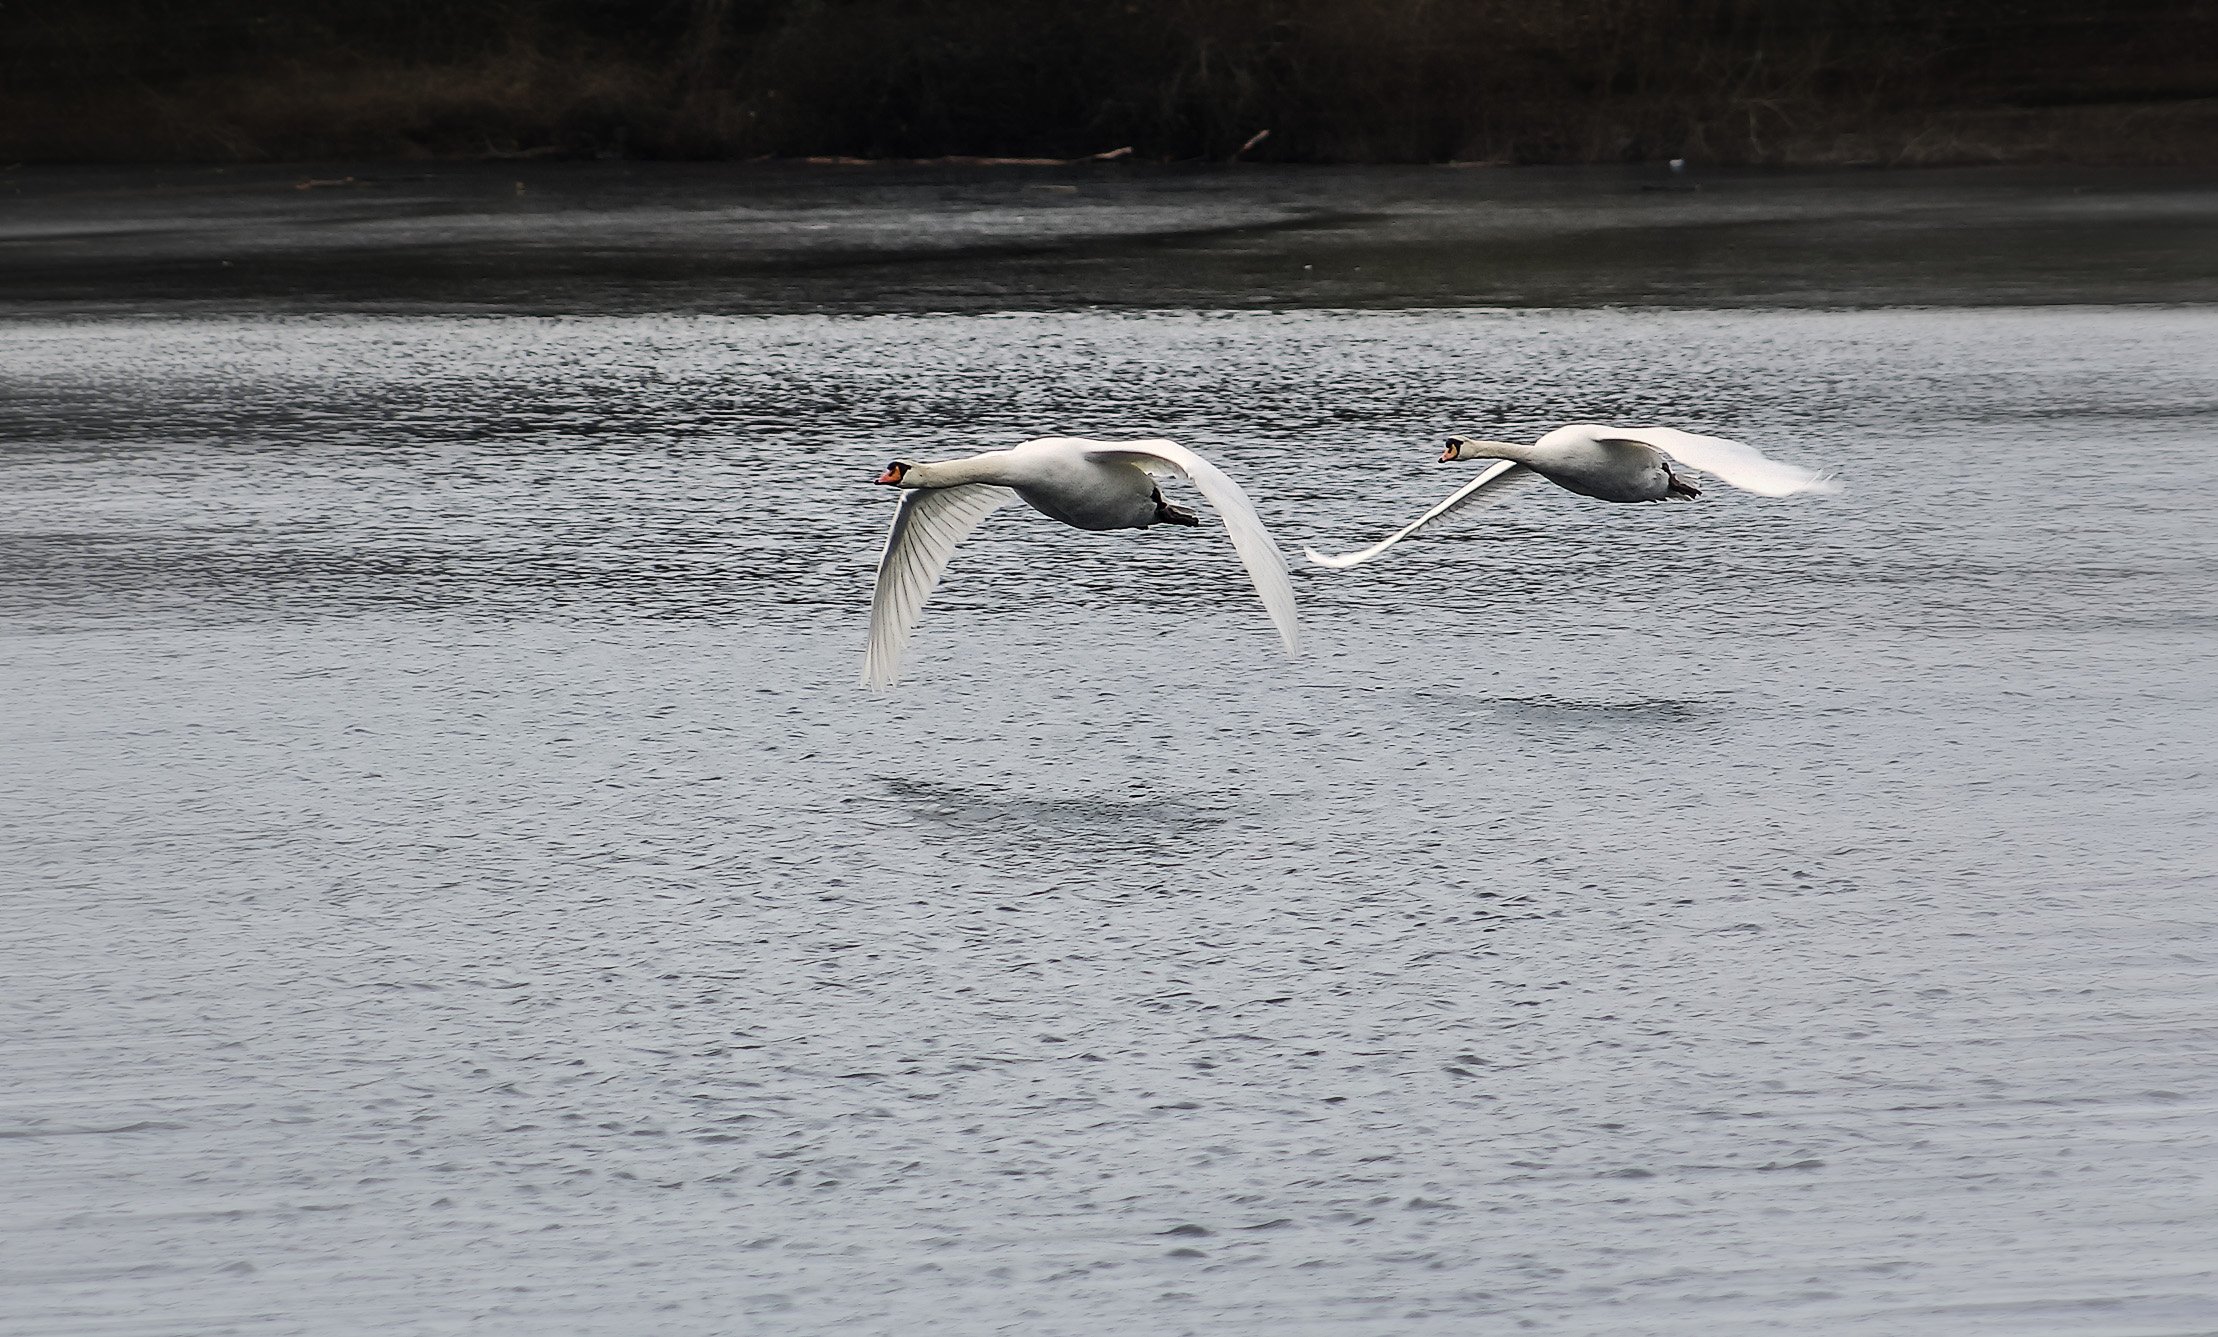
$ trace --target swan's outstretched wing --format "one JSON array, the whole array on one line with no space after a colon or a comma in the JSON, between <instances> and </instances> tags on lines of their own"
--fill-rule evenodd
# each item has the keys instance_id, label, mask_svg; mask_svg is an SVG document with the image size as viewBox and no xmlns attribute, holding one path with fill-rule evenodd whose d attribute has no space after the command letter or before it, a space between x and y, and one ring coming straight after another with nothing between
<instances>
[{"instance_id":1,"label":"swan's outstretched wing","mask_svg":"<svg viewBox=\"0 0 2218 1337\"><path fill-rule=\"evenodd\" d=\"M1299 625L1293 592L1282 555L1241 488L1231 478L1197 454L1168 440L1154 440L1089 446L1084 452L1089 458L1130 462L1152 473L1175 472L1191 480L1222 518L1229 536L1289 653L1299 652Z\"/></svg>"},{"instance_id":2,"label":"swan's outstretched wing","mask_svg":"<svg viewBox=\"0 0 2218 1337\"><path fill-rule=\"evenodd\" d=\"M1337 569L1354 567L1375 558L1395 544L1449 514L1481 504L1492 506L1512 494L1540 481L1542 476L1512 461L1500 460L1485 466L1475 478L1406 526L1369 547L1335 556L1327 556L1305 547L1305 556L1319 565Z\"/></svg>"},{"instance_id":3,"label":"swan's outstretched wing","mask_svg":"<svg viewBox=\"0 0 2218 1337\"><path fill-rule=\"evenodd\" d=\"M1804 493L1838 493L1841 485L1816 472L1767 457L1744 443L1667 428L1611 428L1597 430L1596 437L1602 440L1622 439L1652 446L1682 465L1714 476L1736 488L1769 497L1783 497Z\"/></svg>"},{"instance_id":4,"label":"swan's outstretched wing","mask_svg":"<svg viewBox=\"0 0 2218 1337\"><path fill-rule=\"evenodd\" d=\"M898 676L900 661L924 606L957 546L988 514L1016 496L1010 488L983 484L969 484L946 488L923 488L906 491L890 529L878 567L861 685L878 689L891 688Z\"/></svg>"}]
</instances>

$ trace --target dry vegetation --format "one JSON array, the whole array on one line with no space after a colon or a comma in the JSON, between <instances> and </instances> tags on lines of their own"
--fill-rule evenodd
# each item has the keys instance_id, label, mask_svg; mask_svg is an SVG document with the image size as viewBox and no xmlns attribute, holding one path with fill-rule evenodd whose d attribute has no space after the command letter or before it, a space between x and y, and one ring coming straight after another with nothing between
<instances>
[{"instance_id":1,"label":"dry vegetation","mask_svg":"<svg viewBox=\"0 0 2218 1337\"><path fill-rule=\"evenodd\" d=\"M72 5L0 5L0 156L10 160L289 159L533 153L654 157L1080 155L1130 145L1142 159L1226 159L1267 128L1246 157L1277 160L1579 162L1687 157L1725 163L1917 163L2007 160L2218 161L2218 7L2203 0L856 0L350 0L294 8L230 0L80 0Z\"/></svg>"}]
</instances>

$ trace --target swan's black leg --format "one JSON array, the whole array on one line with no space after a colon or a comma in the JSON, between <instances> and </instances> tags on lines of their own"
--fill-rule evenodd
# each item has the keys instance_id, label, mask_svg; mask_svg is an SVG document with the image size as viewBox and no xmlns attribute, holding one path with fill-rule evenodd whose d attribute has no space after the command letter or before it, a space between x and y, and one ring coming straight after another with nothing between
<instances>
[{"instance_id":1,"label":"swan's black leg","mask_svg":"<svg viewBox=\"0 0 2218 1337\"><path fill-rule=\"evenodd\" d=\"M1674 472L1667 469L1667 497L1675 497L1691 499L1701 496L1700 490Z\"/></svg>"},{"instance_id":2,"label":"swan's black leg","mask_svg":"<svg viewBox=\"0 0 2218 1337\"><path fill-rule=\"evenodd\" d=\"M1199 525L1200 519L1197 513L1170 503L1164 498L1158 487L1151 492L1156 508L1154 519L1156 523L1165 523L1193 527Z\"/></svg>"}]
</instances>

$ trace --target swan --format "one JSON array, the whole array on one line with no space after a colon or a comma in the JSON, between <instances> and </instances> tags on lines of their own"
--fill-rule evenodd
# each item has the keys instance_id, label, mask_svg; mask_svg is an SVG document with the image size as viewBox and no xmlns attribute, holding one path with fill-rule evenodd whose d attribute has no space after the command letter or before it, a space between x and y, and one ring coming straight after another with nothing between
<instances>
[{"instance_id":1,"label":"swan","mask_svg":"<svg viewBox=\"0 0 2218 1337\"><path fill-rule=\"evenodd\" d=\"M1447 439L1440 461L1487 459L1493 461L1475 478L1403 528L1367 548L1330 557L1305 547L1308 559L1329 568L1346 569L1373 560L1395 544L1449 514L1480 504L1491 505L1544 480L1590 498L1626 503L1695 498L1701 493L1674 465L1708 473L1737 488L1768 497L1838 493L1841 486L1819 473L1769 458L1744 443L1667 428L1623 428L1594 424L1573 424L1555 429L1530 445L1453 436Z\"/></svg>"},{"instance_id":2,"label":"swan","mask_svg":"<svg viewBox=\"0 0 2218 1337\"><path fill-rule=\"evenodd\" d=\"M1014 497L1053 519L1084 530L1140 529L1159 524L1199 526L1199 514L1166 501L1155 478L1176 473L1192 481L1223 519L1227 532L1289 654L1298 653L1299 633L1294 597L1283 557L1240 487L1214 465L1174 442L1158 439L1118 442L1052 437L937 464L894 460L875 482L905 490L878 564L861 684L881 690L896 682L901 659L925 603L956 548L989 514Z\"/></svg>"}]
</instances>

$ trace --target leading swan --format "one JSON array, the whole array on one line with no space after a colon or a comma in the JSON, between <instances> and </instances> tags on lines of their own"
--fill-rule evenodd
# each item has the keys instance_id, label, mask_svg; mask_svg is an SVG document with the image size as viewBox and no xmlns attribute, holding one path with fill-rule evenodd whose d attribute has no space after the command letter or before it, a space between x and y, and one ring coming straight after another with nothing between
<instances>
[{"instance_id":1,"label":"leading swan","mask_svg":"<svg viewBox=\"0 0 2218 1337\"><path fill-rule=\"evenodd\" d=\"M1573 424L1553 430L1531 445L1450 437L1439 460L1492 459L1477 477L1397 532L1366 548L1330 557L1304 548L1311 562L1342 570L1372 560L1405 538L1452 513L1480 504L1491 504L1542 480L1599 500L1628 503L1699 497L1699 489L1674 469L1674 464L1713 475L1736 488L1769 497L1838 492L1840 486L1819 473L1769 458L1743 443L1666 428L1623 428L1591 424Z\"/></svg>"},{"instance_id":2,"label":"leading swan","mask_svg":"<svg viewBox=\"0 0 2218 1337\"><path fill-rule=\"evenodd\" d=\"M1298 651L1299 631L1292 589L1282 555L1242 490L1227 475L1191 451L1166 439L1108 442L1074 438L1040 438L1003 450L936 464L894 460L875 482L905 490L878 565L862 682L867 688L888 689L897 681L901 659L922 609L957 546L993 511L1014 497L1062 523L1086 530L1140 529L1159 524L1199 526L1200 516L1165 499L1154 479L1179 474L1191 480L1224 520L1229 535L1290 655Z\"/></svg>"}]
</instances>

